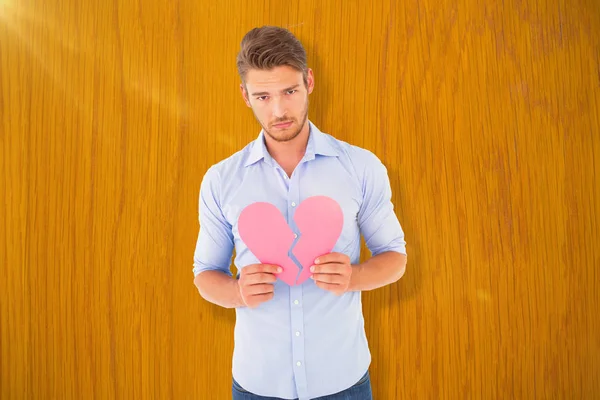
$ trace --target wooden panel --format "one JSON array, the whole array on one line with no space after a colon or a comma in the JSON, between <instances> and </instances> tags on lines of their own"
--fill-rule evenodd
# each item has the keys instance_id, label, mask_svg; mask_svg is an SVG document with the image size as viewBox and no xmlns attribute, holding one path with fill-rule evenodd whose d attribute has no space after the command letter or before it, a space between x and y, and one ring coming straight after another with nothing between
<instances>
[{"instance_id":1,"label":"wooden panel","mask_svg":"<svg viewBox=\"0 0 600 400\"><path fill-rule=\"evenodd\" d=\"M364 295L367 330L373 354L372 375L375 399L431 398L591 398L600 394L600 324L594 311L600 307L600 188L600 15L594 1L513 0L492 4L472 1L374 2L310 1L146 2L77 2L73 0L0 0L0 306L0 395L1 399L150 398L224 399L229 396L234 313L203 302L193 285L192 258L197 232L197 196L202 175L209 166L236 151L257 135L259 127L240 97L234 59L243 33L255 26L273 24L289 27L304 43L317 80L309 115L322 130L375 152L389 168L396 209L407 235L409 261L406 276L398 283Z\"/></svg>"}]
</instances>

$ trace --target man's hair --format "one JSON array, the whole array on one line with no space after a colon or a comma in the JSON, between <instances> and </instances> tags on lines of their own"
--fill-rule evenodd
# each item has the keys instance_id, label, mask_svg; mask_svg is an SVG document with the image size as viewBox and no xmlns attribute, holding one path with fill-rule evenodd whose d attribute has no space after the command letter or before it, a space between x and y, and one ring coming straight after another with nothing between
<instances>
[{"instance_id":1,"label":"man's hair","mask_svg":"<svg viewBox=\"0 0 600 400\"><path fill-rule=\"evenodd\" d=\"M279 66L288 66L293 68L298 71L303 73L305 86L307 83L307 59L305 50L301 43L291 32L284 28L273 26L264 26L259 28L255 28L246 33L241 42L241 48L237 56L237 66L238 72L244 84L247 72L251 69L269 70Z\"/></svg>"}]
</instances>

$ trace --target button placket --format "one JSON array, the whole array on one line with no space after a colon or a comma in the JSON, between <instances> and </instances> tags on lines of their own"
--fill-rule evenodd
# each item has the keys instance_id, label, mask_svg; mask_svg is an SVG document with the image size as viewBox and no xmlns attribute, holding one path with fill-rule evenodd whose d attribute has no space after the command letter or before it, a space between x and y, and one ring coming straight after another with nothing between
<instances>
[{"instance_id":1,"label":"button placket","mask_svg":"<svg viewBox=\"0 0 600 400\"><path fill-rule=\"evenodd\" d=\"M305 345L303 337L304 323L304 316L302 298L302 286L290 286L290 303L291 321L290 332L292 339L292 353L294 365L294 374L296 385L296 389L301 398L306 396L307 383L306 379L305 360ZM299 202L299 191L297 173L296 170L289 181L288 192L288 212L287 221L289 225L294 231L294 238L298 237L299 233L293 219L295 208Z\"/></svg>"}]
</instances>

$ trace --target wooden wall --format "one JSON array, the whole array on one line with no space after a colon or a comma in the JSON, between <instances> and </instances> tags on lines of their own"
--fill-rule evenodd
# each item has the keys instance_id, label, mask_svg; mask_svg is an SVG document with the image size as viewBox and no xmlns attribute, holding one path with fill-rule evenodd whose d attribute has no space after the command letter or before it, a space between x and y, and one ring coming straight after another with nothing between
<instances>
[{"instance_id":1,"label":"wooden wall","mask_svg":"<svg viewBox=\"0 0 600 400\"><path fill-rule=\"evenodd\" d=\"M317 80L309 116L324 132L374 151L389 169L397 212L405 230L409 255L406 276L396 284L364 295L367 330L374 358L371 370L375 399L457 398L480 399L588 399L600 397L600 167L600 5L595 0L419 1L172 1L0 0L0 399L224 399L229 397L234 314L203 301L193 285L192 260L198 227L197 206L199 184L206 169L255 138L260 128L240 97L234 60L243 34L254 26L271 24L289 27L304 43Z\"/></svg>"}]
</instances>

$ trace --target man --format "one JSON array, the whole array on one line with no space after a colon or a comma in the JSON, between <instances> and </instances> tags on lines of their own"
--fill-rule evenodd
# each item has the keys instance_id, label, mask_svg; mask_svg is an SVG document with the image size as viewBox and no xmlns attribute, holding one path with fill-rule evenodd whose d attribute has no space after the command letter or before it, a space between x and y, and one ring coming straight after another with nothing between
<instances>
[{"instance_id":1,"label":"man","mask_svg":"<svg viewBox=\"0 0 600 400\"><path fill-rule=\"evenodd\" d=\"M200 190L199 211L200 228L194 259L195 284L203 299L223 307L235 309L236 315L232 394L234 399L371 399L372 393L368 371L371 357L364 329L360 291L372 290L397 281L404 273L406 262L404 233L393 210L389 180L386 168L375 155L368 151L336 139L320 131L308 118L309 95L314 89L314 73L307 65L305 51L299 41L287 30L275 26L252 29L243 38L237 60L243 99L262 127L258 138L230 157L210 167L203 179ZM278 278L281 266L262 264L241 239L238 224L240 213L248 206L257 202L267 202L277 207L297 237L302 233L295 224L294 213L303 200L312 196L327 196L340 204L343 216L343 230L332 251L316 258L311 278L298 285L289 285ZM359 264L361 233L372 255L368 261ZM235 246L235 264L240 272L238 278L234 278L229 268Z\"/></svg>"}]
</instances>

